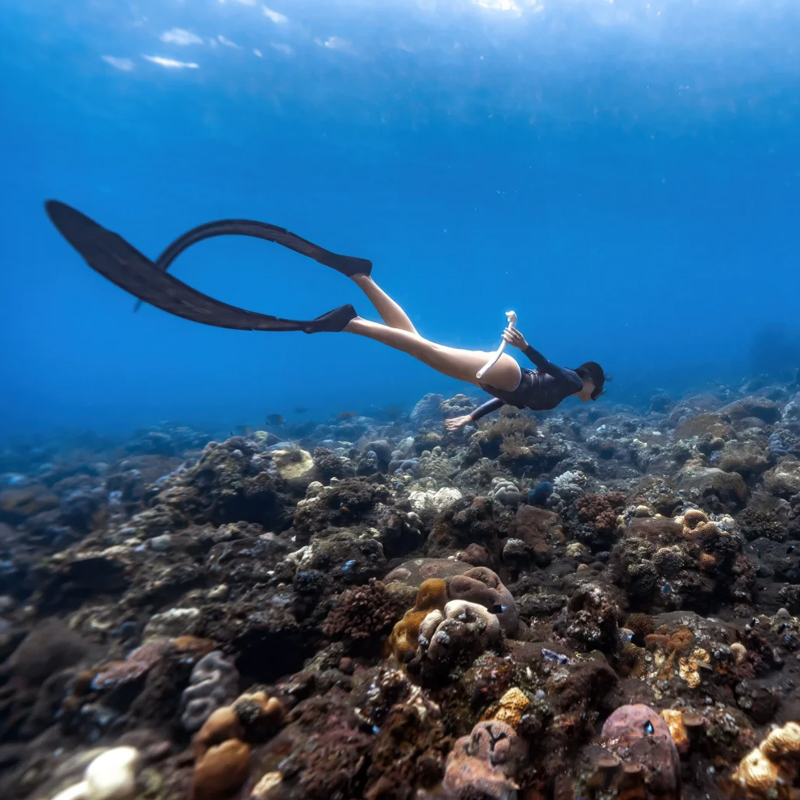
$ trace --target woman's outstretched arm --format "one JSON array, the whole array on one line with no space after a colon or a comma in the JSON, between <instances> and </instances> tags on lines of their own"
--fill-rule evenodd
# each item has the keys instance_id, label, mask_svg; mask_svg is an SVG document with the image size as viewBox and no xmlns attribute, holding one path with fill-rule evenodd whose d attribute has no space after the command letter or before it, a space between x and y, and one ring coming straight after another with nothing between
<instances>
[{"instance_id":1,"label":"woman's outstretched arm","mask_svg":"<svg viewBox=\"0 0 800 800\"><path fill-rule=\"evenodd\" d=\"M505 403L501 400L497 398L493 398L480 406L469 414L459 417L449 419L445 421L445 425L448 430L456 430L466 425L474 422L486 415L502 407Z\"/></svg>"}]
</instances>

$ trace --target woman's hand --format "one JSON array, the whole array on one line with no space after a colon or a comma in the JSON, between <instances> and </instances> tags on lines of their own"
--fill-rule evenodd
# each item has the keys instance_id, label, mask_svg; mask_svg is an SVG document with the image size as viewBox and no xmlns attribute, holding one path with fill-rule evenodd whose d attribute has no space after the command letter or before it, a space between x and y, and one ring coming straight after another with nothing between
<instances>
[{"instance_id":1,"label":"woman's hand","mask_svg":"<svg viewBox=\"0 0 800 800\"><path fill-rule=\"evenodd\" d=\"M525 350L528 346L528 344L521 332L517 328L507 327L504 332L502 337L505 342L522 350Z\"/></svg>"},{"instance_id":2,"label":"woman's hand","mask_svg":"<svg viewBox=\"0 0 800 800\"><path fill-rule=\"evenodd\" d=\"M473 421L470 415L467 415L445 420L445 426L448 431L454 431L460 429Z\"/></svg>"}]
</instances>

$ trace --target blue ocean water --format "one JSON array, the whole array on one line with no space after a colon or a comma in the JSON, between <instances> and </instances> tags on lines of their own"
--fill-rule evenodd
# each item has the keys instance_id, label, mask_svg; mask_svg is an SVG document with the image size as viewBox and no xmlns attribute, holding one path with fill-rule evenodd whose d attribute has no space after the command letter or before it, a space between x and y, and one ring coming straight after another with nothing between
<instances>
[{"instance_id":1,"label":"blue ocean water","mask_svg":"<svg viewBox=\"0 0 800 800\"><path fill-rule=\"evenodd\" d=\"M185 229L213 219L242 216L281 225L334 251L373 259L375 278L407 309L423 336L455 346L494 349L510 308L530 343L564 366L597 359L614 377L607 400L643 404L658 387L674 391L800 367L798 300L800 296L800 5L776 0L379 0L147 0L131 3L108 0L1 0L0 5L0 185L2 256L0 275L1 434L69 426L118 431L166 419L218 426L254 423L302 404L312 416L391 404L410 405L426 392L454 393L464 388L404 355L355 336L245 333L200 326L147 307L133 314L133 299L89 269L48 222L41 203L53 197L74 205L154 257ZM353 284L329 269L265 242L224 238L193 247L174 267L175 274L203 291L248 309L307 318L349 301L365 316L376 317Z\"/></svg>"}]
</instances>

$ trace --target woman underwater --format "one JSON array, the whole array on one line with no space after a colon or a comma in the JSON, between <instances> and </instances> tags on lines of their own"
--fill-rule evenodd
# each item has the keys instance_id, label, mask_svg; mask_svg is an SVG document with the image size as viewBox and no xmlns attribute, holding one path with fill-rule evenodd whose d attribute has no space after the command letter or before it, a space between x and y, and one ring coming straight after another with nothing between
<instances>
[{"instance_id":1,"label":"woman underwater","mask_svg":"<svg viewBox=\"0 0 800 800\"><path fill-rule=\"evenodd\" d=\"M537 410L553 409L569 396L576 396L583 402L597 399L603 392L605 377L603 370L597 362L587 362L574 370L557 366L528 344L521 332L510 325L503 333L503 341L521 350L536 365L536 370L523 369L514 358L505 353L478 379L477 374L492 357L492 353L454 348L437 344L420 336L405 311L377 285L370 275L361 273L349 276L362 290L383 320L385 326L356 316L348 322L342 330L375 340L408 354L444 375L477 385L494 397L469 414L446 420L447 430L455 430L475 421L507 404Z\"/></svg>"},{"instance_id":2,"label":"woman underwater","mask_svg":"<svg viewBox=\"0 0 800 800\"><path fill-rule=\"evenodd\" d=\"M369 260L336 254L278 227L253 220L222 220L195 227L169 245L154 263L117 234L108 230L70 206L52 199L44 204L51 221L94 270L141 300L178 316L213 326L245 330L327 332L344 331L369 338L408 354L444 375L477 385L494 397L469 414L445 421L448 430L456 430L507 404L533 410L553 409L569 396L577 396L583 403L601 396L606 376L597 362L586 362L574 370L556 366L530 345L512 323L504 330L503 341L522 350L535 365L535 370L523 369L511 355L453 348L435 343L420 336L404 310L381 289L371 277L372 264ZM167 272L171 264L187 248L203 240L222 235L246 235L274 242L315 260L346 275L359 286L386 324L361 319L351 305L342 306L310 321L288 320L227 305L194 289Z\"/></svg>"}]
</instances>

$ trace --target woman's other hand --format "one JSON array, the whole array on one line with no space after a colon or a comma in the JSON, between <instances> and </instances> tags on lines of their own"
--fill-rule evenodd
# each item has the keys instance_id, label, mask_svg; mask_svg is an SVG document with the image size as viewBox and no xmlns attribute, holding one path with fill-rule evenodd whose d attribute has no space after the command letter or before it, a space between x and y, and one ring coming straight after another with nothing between
<instances>
[{"instance_id":1,"label":"woman's other hand","mask_svg":"<svg viewBox=\"0 0 800 800\"><path fill-rule=\"evenodd\" d=\"M445 420L445 426L448 431L455 431L469 424L474 420L468 415L458 417Z\"/></svg>"},{"instance_id":2,"label":"woman's other hand","mask_svg":"<svg viewBox=\"0 0 800 800\"><path fill-rule=\"evenodd\" d=\"M528 346L528 344L521 332L515 328L507 327L504 331L502 338L506 343L516 347L524 351Z\"/></svg>"}]
</instances>

